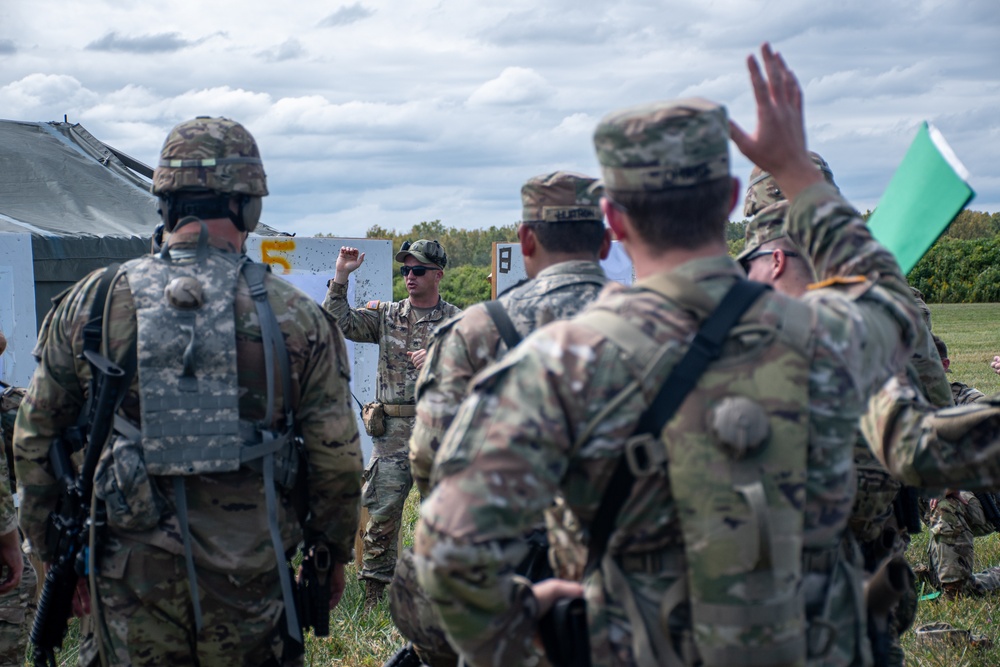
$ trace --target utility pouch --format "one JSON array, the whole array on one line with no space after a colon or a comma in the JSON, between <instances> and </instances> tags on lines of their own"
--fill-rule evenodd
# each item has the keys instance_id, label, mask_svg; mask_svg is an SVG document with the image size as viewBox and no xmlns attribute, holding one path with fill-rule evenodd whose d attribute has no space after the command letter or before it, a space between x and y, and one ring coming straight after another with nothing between
<instances>
[{"instance_id":1,"label":"utility pouch","mask_svg":"<svg viewBox=\"0 0 1000 667\"><path fill-rule=\"evenodd\" d=\"M585 600L581 597L559 599L539 621L539 631L547 658L554 667L590 667L590 647Z\"/></svg>"},{"instance_id":2,"label":"utility pouch","mask_svg":"<svg viewBox=\"0 0 1000 667\"><path fill-rule=\"evenodd\" d=\"M376 401L365 404L362 408L362 419L366 432L369 436L376 437L384 435L386 431L384 407L382 403Z\"/></svg>"},{"instance_id":3,"label":"utility pouch","mask_svg":"<svg viewBox=\"0 0 1000 667\"><path fill-rule=\"evenodd\" d=\"M142 531L152 529L157 525L166 505L147 472L141 443L117 434L102 454L97 466L94 479L94 492L98 499L104 502L108 525L127 531Z\"/></svg>"}]
</instances>

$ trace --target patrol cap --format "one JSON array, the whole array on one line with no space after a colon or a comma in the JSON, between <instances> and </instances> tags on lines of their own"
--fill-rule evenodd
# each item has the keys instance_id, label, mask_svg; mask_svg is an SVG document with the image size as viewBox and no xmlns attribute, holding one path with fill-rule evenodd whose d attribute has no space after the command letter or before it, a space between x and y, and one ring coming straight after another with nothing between
<instances>
[{"instance_id":1,"label":"patrol cap","mask_svg":"<svg viewBox=\"0 0 1000 667\"><path fill-rule=\"evenodd\" d=\"M522 207L522 222L579 222L590 221L603 222L603 214L600 208L600 199L603 195L603 188L597 183L597 179L582 174L565 171L557 171L552 173L531 178L521 188Z\"/></svg>"},{"instance_id":2,"label":"patrol cap","mask_svg":"<svg viewBox=\"0 0 1000 667\"><path fill-rule=\"evenodd\" d=\"M435 240L429 240L421 239L414 242L404 242L401 246L400 250L395 256L395 261L402 263L409 254L423 264L433 264L444 270L447 263L447 256L442 246Z\"/></svg>"},{"instance_id":3,"label":"patrol cap","mask_svg":"<svg viewBox=\"0 0 1000 667\"><path fill-rule=\"evenodd\" d=\"M746 257L757 251L760 247L769 242L786 236L785 220L790 203L786 200L780 200L761 211L748 223L745 232L745 246L743 251L737 256L736 260L742 263Z\"/></svg>"},{"instance_id":4,"label":"patrol cap","mask_svg":"<svg viewBox=\"0 0 1000 667\"><path fill-rule=\"evenodd\" d=\"M755 215L760 211L774 203L785 199L774 178L767 172L755 165L751 172L746 192L743 213L745 217L749 218ZM813 162L823 174L828 183L837 187L831 170L827 162L818 153L810 152L810 156Z\"/></svg>"},{"instance_id":5,"label":"patrol cap","mask_svg":"<svg viewBox=\"0 0 1000 667\"><path fill-rule=\"evenodd\" d=\"M632 107L610 113L602 119L595 130L594 142L598 160L602 168L603 185L612 192L653 192L692 186L726 177L729 173L729 125L725 107L701 98L687 98Z\"/></svg>"},{"instance_id":6,"label":"patrol cap","mask_svg":"<svg viewBox=\"0 0 1000 667\"><path fill-rule=\"evenodd\" d=\"M161 150L160 159L153 175L152 194L160 195L181 190L209 190L224 194L240 194L254 196L267 196L266 179L258 147L252 135L238 122L224 118L212 118L203 116L178 124L169 133Z\"/></svg>"}]
</instances>

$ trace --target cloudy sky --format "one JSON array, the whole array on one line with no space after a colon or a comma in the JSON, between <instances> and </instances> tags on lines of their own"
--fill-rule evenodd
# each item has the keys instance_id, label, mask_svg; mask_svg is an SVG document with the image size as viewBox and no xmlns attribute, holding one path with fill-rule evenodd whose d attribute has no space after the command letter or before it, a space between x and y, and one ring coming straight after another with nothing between
<instances>
[{"instance_id":1,"label":"cloudy sky","mask_svg":"<svg viewBox=\"0 0 1000 667\"><path fill-rule=\"evenodd\" d=\"M223 115L243 122L258 139L270 183L263 221L285 231L360 236L373 224L404 231L420 220L440 219L448 226L471 228L517 222L520 212L519 187L528 177L560 168L597 174L590 138L596 122L611 109L661 99L699 94L727 104L732 117L750 130L755 116L743 58L765 40L773 42L797 72L805 90L810 147L827 157L844 192L862 210L873 208L922 120L935 123L971 172L975 210L1000 211L1000 3L995 0L722 0L593 2L589 0L374 0L317 2L89 0L0 0L0 118L36 121L61 120L64 115L109 144L151 165L170 126L197 115ZM734 169L745 180L751 166L737 155Z\"/></svg>"}]
</instances>

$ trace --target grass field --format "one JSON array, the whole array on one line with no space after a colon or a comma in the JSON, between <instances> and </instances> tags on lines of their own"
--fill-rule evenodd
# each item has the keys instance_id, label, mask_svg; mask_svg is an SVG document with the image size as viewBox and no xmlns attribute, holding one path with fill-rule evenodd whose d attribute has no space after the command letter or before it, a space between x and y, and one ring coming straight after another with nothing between
<instances>
[{"instance_id":1,"label":"grass field","mask_svg":"<svg viewBox=\"0 0 1000 667\"><path fill-rule=\"evenodd\" d=\"M995 329L1000 321L1000 304L941 304L931 306L933 331L948 344L952 370L951 381L960 381L977 388L988 395L1000 392L1000 377L988 366L994 355L1000 354L1000 329ZM985 635L999 645L989 649L957 648L939 646L929 647L918 642L912 631L903 636L903 645L907 655L907 666L988 667L1000 665L1000 636L994 626L994 619L1000 619L1000 594L991 598L948 601L940 597L919 602L916 625L944 620L956 627ZM976 540L976 568L980 570L1000 563L1000 540L996 534ZM914 537L907 555L912 564L927 563L927 530Z\"/></svg>"},{"instance_id":2,"label":"grass field","mask_svg":"<svg viewBox=\"0 0 1000 667\"><path fill-rule=\"evenodd\" d=\"M345 667L379 667L405 642L392 625L386 600L368 615L362 611L363 587L356 581L354 568L349 566L347 587L343 600L333 613L330 638L318 639L310 636L307 640L306 665L333 665ZM947 342L952 365L952 378L978 388L988 395L1000 392L1000 378L988 366L994 354L1000 354L1000 326L1000 304L947 305L931 305L934 331ZM929 646L918 642L912 631L903 636L903 645L907 655L907 665L925 667L992 667L1000 664L1000 636L994 628L994 618L1000 619L1000 595L992 598L948 601L940 597L919 602L915 626L935 621L946 621L957 627L985 635L999 644L996 648L977 649L966 647ZM1000 538L995 534L976 541L977 569L1000 563ZM411 545L414 524L417 516L417 497L415 489L408 501L404 516L404 545ZM914 564L927 562L926 549L927 537L926 532L914 536L907 558ZM66 666L76 662L62 661Z\"/></svg>"}]
</instances>

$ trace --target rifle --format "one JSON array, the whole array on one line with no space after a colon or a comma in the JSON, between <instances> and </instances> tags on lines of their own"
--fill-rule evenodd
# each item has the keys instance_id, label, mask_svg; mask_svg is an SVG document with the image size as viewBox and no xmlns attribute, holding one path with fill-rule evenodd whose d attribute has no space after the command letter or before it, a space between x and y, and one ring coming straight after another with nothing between
<instances>
[{"instance_id":1,"label":"rifle","mask_svg":"<svg viewBox=\"0 0 1000 667\"><path fill-rule=\"evenodd\" d=\"M905 594L907 588L913 585L913 574L903 557L896 556L884 562L864 585L864 599L868 614L868 631L875 667L883 667L889 664L890 631L889 626L893 610Z\"/></svg>"},{"instance_id":2,"label":"rifle","mask_svg":"<svg viewBox=\"0 0 1000 667\"><path fill-rule=\"evenodd\" d=\"M420 667L423 663L410 642L407 645L399 649L389 660L384 663L383 667Z\"/></svg>"},{"instance_id":3,"label":"rifle","mask_svg":"<svg viewBox=\"0 0 1000 667\"><path fill-rule=\"evenodd\" d=\"M298 616L303 631L312 627L315 637L329 637L330 623L330 583L332 560L329 548L324 544L315 544L306 548L303 558L300 581L297 587L298 607Z\"/></svg>"},{"instance_id":4,"label":"rifle","mask_svg":"<svg viewBox=\"0 0 1000 667\"><path fill-rule=\"evenodd\" d=\"M586 615L586 601L582 598L562 598L556 601L549 611L539 621L538 632L542 640L546 655L554 667L590 667L591 663L589 633Z\"/></svg>"},{"instance_id":5,"label":"rifle","mask_svg":"<svg viewBox=\"0 0 1000 667\"><path fill-rule=\"evenodd\" d=\"M60 494L56 510L49 515L46 537L47 547L57 557L45 576L43 588L30 636L34 649L34 665L56 667L55 650L60 650L67 631L68 621L72 614L72 602L79 578L87 572L87 548L90 529L90 510L94 474L98 461L112 430L115 411L125 390L125 373L120 367L93 350L85 350L84 355L93 372L92 389L86 419L76 426L70 427L50 444L49 458L53 474L60 488ZM74 474L70 455L83 447L86 451L79 475Z\"/></svg>"}]
</instances>

